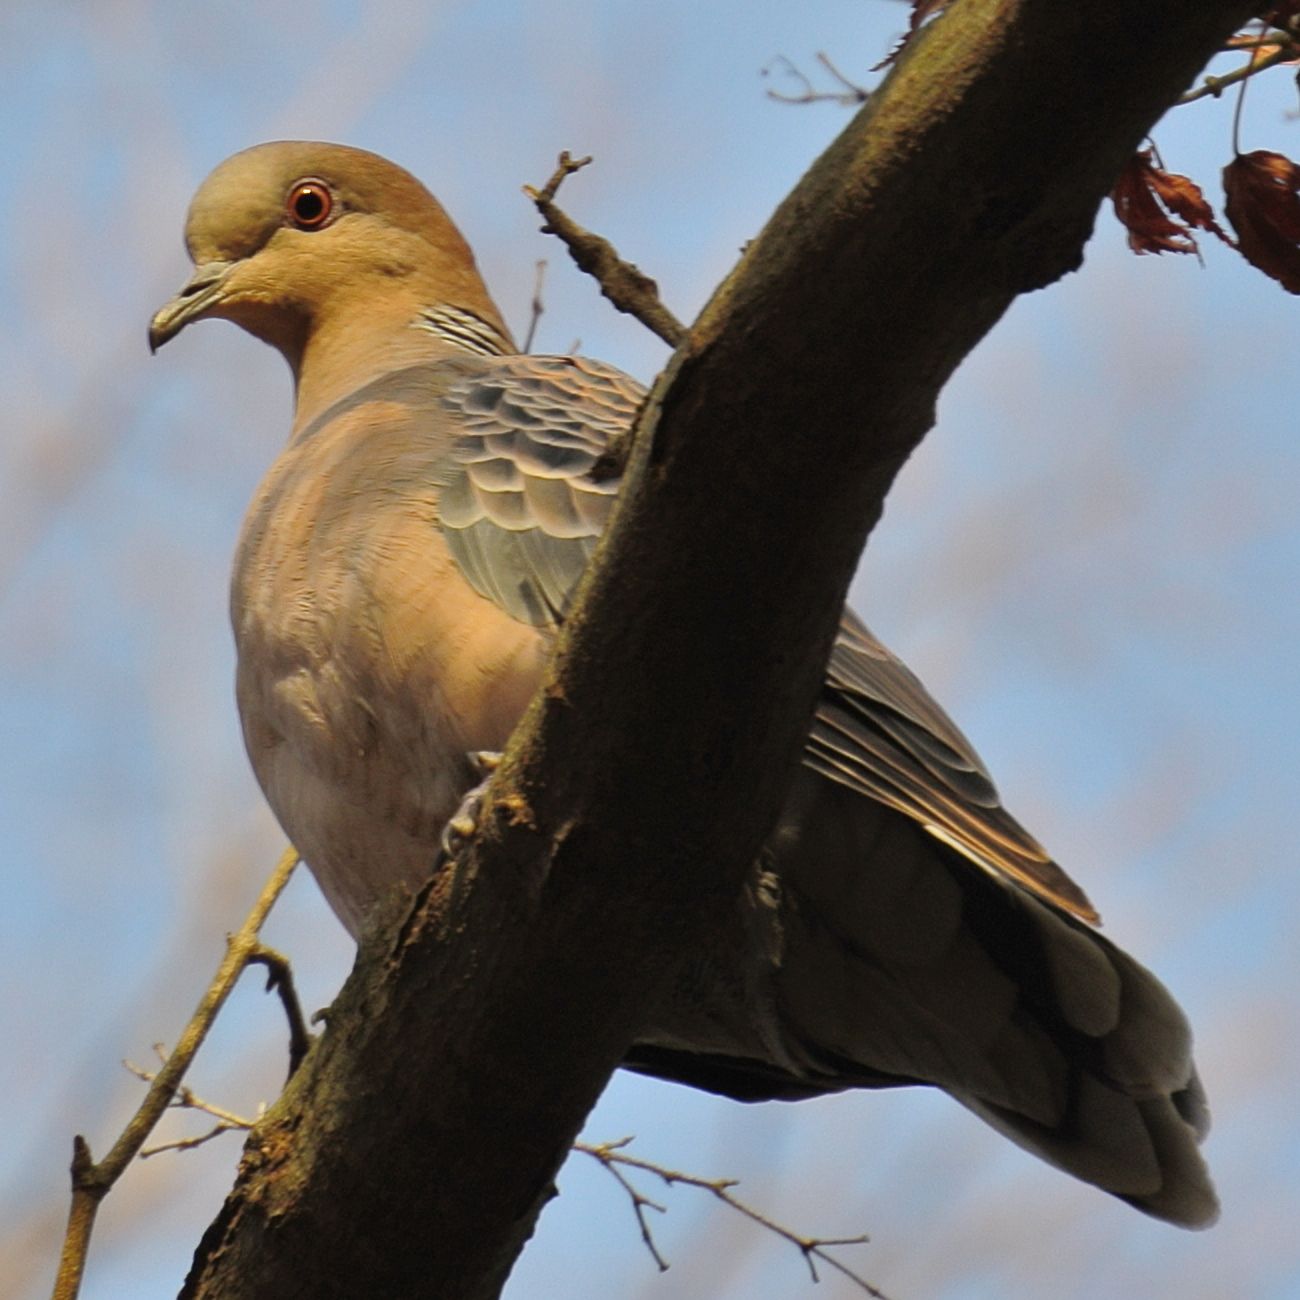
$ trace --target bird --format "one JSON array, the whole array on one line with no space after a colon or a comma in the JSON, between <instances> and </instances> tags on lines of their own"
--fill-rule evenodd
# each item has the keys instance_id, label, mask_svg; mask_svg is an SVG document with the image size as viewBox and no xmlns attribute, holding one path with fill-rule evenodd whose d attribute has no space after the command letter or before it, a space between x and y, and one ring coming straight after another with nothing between
<instances>
[{"instance_id":1,"label":"bird","mask_svg":"<svg viewBox=\"0 0 1300 1300\"><path fill-rule=\"evenodd\" d=\"M607 452L631 429L646 390L616 367L578 355L521 355L459 230L433 195L405 169L369 151L324 142L278 141L248 148L218 165L193 196L184 231L194 274L149 323L153 351L202 318L228 319L282 353L294 375L295 409L288 441L255 492L237 545L231 588L238 708L250 763L274 813L353 937L382 898L427 881L467 792L508 738L540 683L555 634L621 487ZM1153 974L1099 933L1089 898L1008 811L972 745L907 667L845 608L805 747L776 821L714 946L689 958L626 1054L625 1068L744 1101L795 1100L858 1088L934 1085L1031 1153L1153 1216L1187 1228L1213 1223L1218 1201L1199 1147L1210 1121L1183 1011Z\"/></svg>"}]
</instances>

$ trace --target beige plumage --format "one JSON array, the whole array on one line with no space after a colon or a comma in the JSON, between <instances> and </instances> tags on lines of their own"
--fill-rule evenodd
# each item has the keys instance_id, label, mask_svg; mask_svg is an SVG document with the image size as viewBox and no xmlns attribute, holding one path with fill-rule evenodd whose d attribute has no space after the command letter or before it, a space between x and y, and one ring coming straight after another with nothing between
<instances>
[{"instance_id":1,"label":"beige plumage","mask_svg":"<svg viewBox=\"0 0 1300 1300\"><path fill-rule=\"evenodd\" d=\"M373 154L326 144L278 143L250 149L219 166L195 196L185 232L196 274L151 323L155 348L200 317L229 318L282 351L294 372L297 402L290 440L257 492L239 543L232 592L240 709L250 760L277 816L353 934L378 897L428 877L445 824L476 777L470 753L501 748L539 682L552 630L607 518L619 481L591 471L611 439L631 424L643 390L615 369L583 358L520 356L477 273L470 250L438 204L409 174ZM1156 1215L1191 1227L1211 1222L1218 1207L1196 1146L1209 1124L1182 1013L1155 978L1083 923L1096 917L1082 892L1003 808L976 753L906 668L846 611L802 768L725 934L686 967L628 1055L627 1066L745 1099L807 1096L845 1088L934 1083L1036 1154Z\"/></svg>"}]
</instances>

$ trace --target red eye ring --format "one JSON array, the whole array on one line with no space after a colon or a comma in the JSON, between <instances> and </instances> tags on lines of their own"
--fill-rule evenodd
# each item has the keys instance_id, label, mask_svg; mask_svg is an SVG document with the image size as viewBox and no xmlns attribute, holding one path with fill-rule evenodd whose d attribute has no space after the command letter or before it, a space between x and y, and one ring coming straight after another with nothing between
<instances>
[{"instance_id":1,"label":"red eye ring","mask_svg":"<svg viewBox=\"0 0 1300 1300\"><path fill-rule=\"evenodd\" d=\"M288 194L285 205L286 214L290 222L299 229L309 231L320 229L328 222L334 205L332 193L326 183L313 179L305 179L294 184Z\"/></svg>"}]
</instances>

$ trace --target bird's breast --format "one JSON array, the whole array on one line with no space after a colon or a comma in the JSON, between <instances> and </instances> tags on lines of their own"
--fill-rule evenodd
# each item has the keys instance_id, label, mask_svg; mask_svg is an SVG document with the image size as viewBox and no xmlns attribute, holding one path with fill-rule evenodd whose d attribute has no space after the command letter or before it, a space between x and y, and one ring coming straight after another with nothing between
<instances>
[{"instance_id":1,"label":"bird's breast","mask_svg":"<svg viewBox=\"0 0 1300 1300\"><path fill-rule=\"evenodd\" d=\"M232 581L232 614L238 657L236 690L246 743L256 776L285 831L311 867L335 910L354 933L369 905L394 885L418 886L431 870L441 828L475 778L465 755L475 749L501 749L539 682L546 651L538 631L515 622L468 586L448 553L437 524L434 466L375 486L343 449L323 445L308 455L292 447L264 480L245 522Z\"/></svg>"}]
</instances>

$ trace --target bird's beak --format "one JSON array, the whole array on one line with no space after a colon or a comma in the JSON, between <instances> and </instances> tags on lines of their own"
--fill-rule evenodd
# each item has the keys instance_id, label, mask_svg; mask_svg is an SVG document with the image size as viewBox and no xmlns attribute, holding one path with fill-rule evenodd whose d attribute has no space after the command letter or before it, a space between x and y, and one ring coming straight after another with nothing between
<instances>
[{"instance_id":1,"label":"bird's beak","mask_svg":"<svg viewBox=\"0 0 1300 1300\"><path fill-rule=\"evenodd\" d=\"M199 265L183 288L152 317L148 334L150 350L154 352L178 334L190 323L203 317L222 296L226 281L237 262L214 261Z\"/></svg>"}]
</instances>

